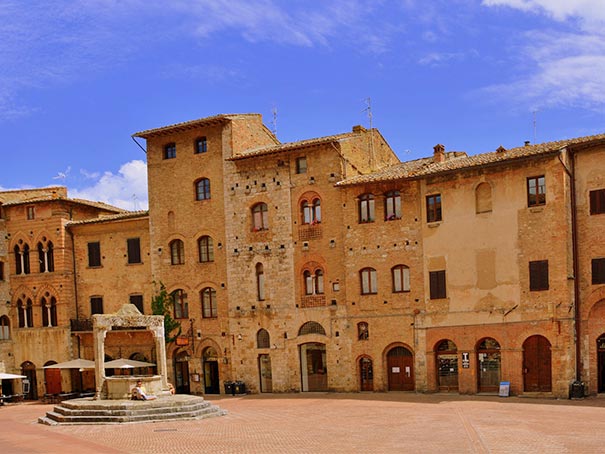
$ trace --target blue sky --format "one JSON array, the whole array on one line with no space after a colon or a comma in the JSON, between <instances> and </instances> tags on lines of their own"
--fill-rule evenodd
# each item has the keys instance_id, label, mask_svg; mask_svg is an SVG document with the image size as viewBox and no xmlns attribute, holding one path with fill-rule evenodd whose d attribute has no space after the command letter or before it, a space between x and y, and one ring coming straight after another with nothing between
<instances>
[{"instance_id":1,"label":"blue sky","mask_svg":"<svg viewBox=\"0 0 605 454\"><path fill-rule=\"evenodd\" d=\"M130 140L133 132L222 113L259 113L283 143L349 131L354 124L369 125L366 99L370 99L373 122L403 161L430 155L435 144L443 143L447 150L473 154L522 145L525 140L541 142L605 132L605 0L176 0L168 1L146 0L0 0L0 134L3 144L0 190L66 184L71 196L105 201L130 209L147 208L145 154ZM277 109L277 122L273 125L273 109Z\"/></svg>"}]
</instances>

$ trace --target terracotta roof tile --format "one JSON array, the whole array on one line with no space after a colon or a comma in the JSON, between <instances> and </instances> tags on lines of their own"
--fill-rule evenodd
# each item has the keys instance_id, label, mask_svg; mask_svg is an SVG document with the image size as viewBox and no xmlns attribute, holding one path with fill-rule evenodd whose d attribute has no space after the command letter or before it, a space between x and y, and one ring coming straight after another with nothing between
<instances>
[{"instance_id":1,"label":"terracotta roof tile","mask_svg":"<svg viewBox=\"0 0 605 454\"><path fill-rule=\"evenodd\" d=\"M93 224L97 223L110 222L118 220L125 220L129 219L144 218L149 216L149 212L145 210L146 211L132 211L110 215L103 215L97 218L94 218L76 221L67 222L67 226L71 226L87 224Z\"/></svg>"},{"instance_id":2,"label":"terracotta roof tile","mask_svg":"<svg viewBox=\"0 0 605 454\"><path fill-rule=\"evenodd\" d=\"M277 145L265 146L249 149L239 153L227 160L237 160L277 153L290 150L319 145L327 143L335 142L347 139L356 135L358 133L350 132L303 140L294 142L290 142Z\"/></svg>"},{"instance_id":3,"label":"terracotta roof tile","mask_svg":"<svg viewBox=\"0 0 605 454\"><path fill-rule=\"evenodd\" d=\"M160 135L164 133L169 133L180 130L189 129L203 125L222 122L233 119L251 117L259 117L261 114L220 114L212 116L178 123L170 125L152 129L145 130L132 134L133 137L147 138L156 135Z\"/></svg>"},{"instance_id":4,"label":"terracotta roof tile","mask_svg":"<svg viewBox=\"0 0 605 454\"><path fill-rule=\"evenodd\" d=\"M527 145L503 151L489 152L470 156L460 152L449 152L445 161L435 163L432 157L409 161L394 165L370 174L360 175L338 182L336 186L343 186L411 178L418 178L435 174L476 167L502 162L510 161L557 152L565 147L573 145L588 144L592 142L605 141L605 134L594 135L533 145Z\"/></svg>"},{"instance_id":5,"label":"terracotta roof tile","mask_svg":"<svg viewBox=\"0 0 605 454\"><path fill-rule=\"evenodd\" d=\"M103 202L93 201L82 199L60 197L49 195L47 196L38 197L27 199L13 200L2 204L6 207L28 204L46 202L52 202L59 201L89 206L117 213L127 212L127 210L110 205Z\"/></svg>"}]
</instances>

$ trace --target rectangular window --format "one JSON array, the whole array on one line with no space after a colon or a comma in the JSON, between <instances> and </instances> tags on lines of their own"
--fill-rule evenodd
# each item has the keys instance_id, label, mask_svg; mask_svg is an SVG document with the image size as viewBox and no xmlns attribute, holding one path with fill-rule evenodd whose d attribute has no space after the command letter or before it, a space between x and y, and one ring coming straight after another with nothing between
<instances>
[{"instance_id":1,"label":"rectangular window","mask_svg":"<svg viewBox=\"0 0 605 454\"><path fill-rule=\"evenodd\" d=\"M592 215L601 214L605 214L605 189L594 190L589 192L590 198L590 214Z\"/></svg>"},{"instance_id":2,"label":"rectangular window","mask_svg":"<svg viewBox=\"0 0 605 454\"><path fill-rule=\"evenodd\" d=\"M143 295L129 295L129 303L135 305L141 314L144 314L143 301Z\"/></svg>"},{"instance_id":3,"label":"rectangular window","mask_svg":"<svg viewBox=\"0 0 605 454\"><path fill-rule=\"evenodd\" d=\"M100 242L88 242L88 267L101 267L101 263Z\"/></svg>"},{"instance_id":4,"label":"rectangular window","mask_svg":"<svg viewBox=\"0 0 605 454\"><path fill-rule=\"evenodd\" d=\"M4 281L4 262L0 262L0 281Z\"/></svg>"},{"instance_id":5,"label":"rectangular window","mask_svg":"<svg viewBox=\"0 0 605 454\"><path fill-rule=\"evenodd\" d=\"M27 206L26 208L27 214L27 218L28 220L32 220L35 219L35 207L33 206Z\"/></svg>"},{"instance_id":6,"label":"rectangular window","mask_svg":"<svg viewBox=\"0 0 605 454\"><path fill-rule=\"evenodd\" d=\"M307 164L306 157L300 157L296 158L296 173L299 174L303 174L307 172Z\"/></svg>"},{"instance_id":7,"label":"rectangular window","mask_svg":"<svg viewBox=\"0 0 605 454\"><path fill-rule=\"evenodd\" d=\"M542 260L540 261L535 261L529 262L530 286L530 291L541 291L549 289L549 281L548 260Z\"/></svg>"},{"instance_id":8,"label":"rectangular window","mask_svg":"<svg viewBox=\"0 0 605 454\"><path fill-rule=\"evenodd\" d=\"M164 146L164 159L171 159L176 158L176 144L174 143L169 143Z\"/></svg>"},{"instance_id":9,"label":"rectangular window","mask_svg":"<svg viewBox=\"0 0 605 454\"><path fill-rule=\"evenodd\" d=\"M544 205L546 201L545 198L545 176L539 176L537 177L533 177L527 178L527 189L528 207Z\"/></svg>"},{"instance_id":10,"label":"rectangular window","mask_svg":"<svg viewBox=\"0 0 605 454\"><path fill-rule=\"evenodd\" d=\"M434 194L426 197L427 222L437 222L442 221L442 215L441 194Z\"/></svg>"},{"instance_id":11,"label":"rectangular window","mask_svg":"<svg viewBox=\"0 0 605 454\"><path fill-rule=\"evenodd\" d=\"M197 139L196 138L195 147L195 153L197 154L202 153L206 153L207 151L207 141L206 137L201 137Z\"/></svg>"},{"instance_id":12,"label":"rectangular window","mask_svg":"<svg viewBox=\"0 0 605 454\"><path fill-rule=\"evenodd\" d=\"M127 240L127 244L128 264L134 264L141 263L140 244L140 238L132 238Z\"/></svg>"},{"instance_id":13,"label":"rectangular window","mask_svg":"<svg viewBox=\"0 0 605 454\"><path fill-rule=\"evenodd\" d=\"M91 311L91 315L98 314L103 314L103 298L101 297L91 297L90 299Z\"/></svg>"},{"instance_id":14,"label":"rectangular window","mask_svg":"<svg viewBox=\"0 0 605 454\"><path fill-rule=\"evenodd\" d=\"M429 272L430 290L430 299L441 299L446 298L446 274L445 270L435 271Z\"/></svg>"},{"instance_id":15,"label":"rectangular window","mask_svg":"<svg viewBox=\"0 0 605 454\"><path fill-rule=\"evenodd\" d=\"M597 258L592 260L592 284L594 285L601 284L605 284L605 258Z\"/></svg>"}]
</instances>

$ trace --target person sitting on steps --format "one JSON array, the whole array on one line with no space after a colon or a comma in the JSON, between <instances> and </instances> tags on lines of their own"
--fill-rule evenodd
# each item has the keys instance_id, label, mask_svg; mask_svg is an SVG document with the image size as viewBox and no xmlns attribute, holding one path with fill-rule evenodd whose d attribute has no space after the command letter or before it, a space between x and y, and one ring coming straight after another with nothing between
<instances>
[{"instance_id":1,"label":"person sitting on steps","mask_svg":"<svg viewBox=\"0 0 605 454\"><path fill-rule=\"evenodd\" d=\"M154 400L158 397L152 394L147 394L145 387L142 385L142 381L141 380L137 380L136 385L133 389L132 392L132 399L135 400Z\"/></svg>"}]
</instances>

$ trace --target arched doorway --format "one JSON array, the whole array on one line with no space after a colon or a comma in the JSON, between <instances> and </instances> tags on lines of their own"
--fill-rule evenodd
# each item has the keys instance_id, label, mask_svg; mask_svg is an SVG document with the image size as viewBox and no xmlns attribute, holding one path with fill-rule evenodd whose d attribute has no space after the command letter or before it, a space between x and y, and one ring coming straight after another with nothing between
<instances>
[{"instance_id":1,"label":"arched doorway","mask_svg":"<svg viewBox=\"0 0 605 454\"><path fill-rule=\"evenodd\" d=\"M45 379L45 390L46 394L50 395L59 394L62 392L61 379L61 370L57 368L50 368L48 369L44 369ZM43 365L44 367L56 364L56 361L49 361Z\"/></svg>"},{"instance_id":2,"label":"arched doorway","mask_svg":"<svg viewBox=\"0 0 605 454\"><path fill-rule=\"evenodd\" d=\"M360 385L360 391L374 391L373 382L373 363L371 358L367 357L362 357L359 361Z\"/></svg>"},{"instance_id":3,"label":"arched doorway","mask_svg":"<svg viewBox=\"0 0 605 454\"><path fill-rule=\"evenodd\" d=\"M36 368L34 364L31 361L27 361L21 364L21 374L28 377L22 380L23 386L24 399L31 400L37 400L38 398L37 387Z\"/></svg>"},{"instance_id":4,"label":"arched doorway","mask_svg":"<svg viewBox=\"0 0 605 454\"><path fill-rule=\"evenodd\" d=\"M538 335L533 335L526 339L523 345L523 360L524 392L551 392L552 388L551 383L551 344L544 336Z\"/></svg>"},{"instance_id":5,"label":"arched doorway","mask_svg":"<svg viewBox=\"0 0 605 454\"><path fill-rule=\"evenodd\" d=\"M181 394L190 394L189 377L189 367L188 363L190 358L186 350L178 352L174 358L174 362L175 392Z\"/></svg>"},{"instance_id":6,"label":"arched doorway","mask_svg":"<svg viewBox=\"0 0 605 454\"><path fill-rule=\"evenodd\" d=\"M478 381L478 392L498 392L500 379L500 370L501 360L500 345L494 338L485 338L479 342L477 347Z\"/></svg>"},{"instance_id":7,"label":"arched doorway","mask_svg":"<svg viewBox=\"0 0 605 454\"><path fill-rule=\"evenodd\" d=\"M220 394L219 364L217 351L212 347L208 347L203 350L202 358L204 373L204 390L205 394Z\"/></svg>"},{"instance_id":8,"label":"arched doorway","mask_svg":"<svg viewBox=\"0 0 605 454\"><path fill-rule=\"evenodd\" d=\"M443 391L447 392L454 391L454 392L458 391L458 360L457 347L455 343L448 339L446 339L439 342L435 350L436 359L438 387L439 391Z\"/></svg>"},{"instance_id":9,"label":"arched doorway","mask_svg":"<svg viewBox=\"0 0 605 454\"><path fill-rule=\"evenodd\" d=\"M308 343L300 345L301 380L302 378L302 391L328 391L327 380L326 353L325 344L319 343Z\"/></svg>"},{"instance_id":10,"label":"arched doorway","mask_svg":"<svg viewBox=\"0 0 605 454\"><path fill-rule=\"evenodd\" d=\"M597 340L597 356L598 378L598 393L605 393L605 334L602 334Z\"/></svg>"},{"instance_id":11,"label":"arched doorway","mask_svg":"<svg viewBox=\"0 0 605 454\"><path fill-rule=\"evenodd\" d=\"M268 393L272 392L272 378L271 363L271 359L269 354L260 354L258 358L259 369L260 383L260 392L266 392Z\"/></svg>"},{"instance_id":12,"label":"arched doorway","mask_svg":"<svg viewBox=\"0 0 605 454\"><path fill-rule=\"evenodd\" d=\"M415 389L413 362L413 354L405 347L399 346L391 349L387 354L388 382L388 387L389 391L411 391Z\"/></svg>"}]
</instances>

